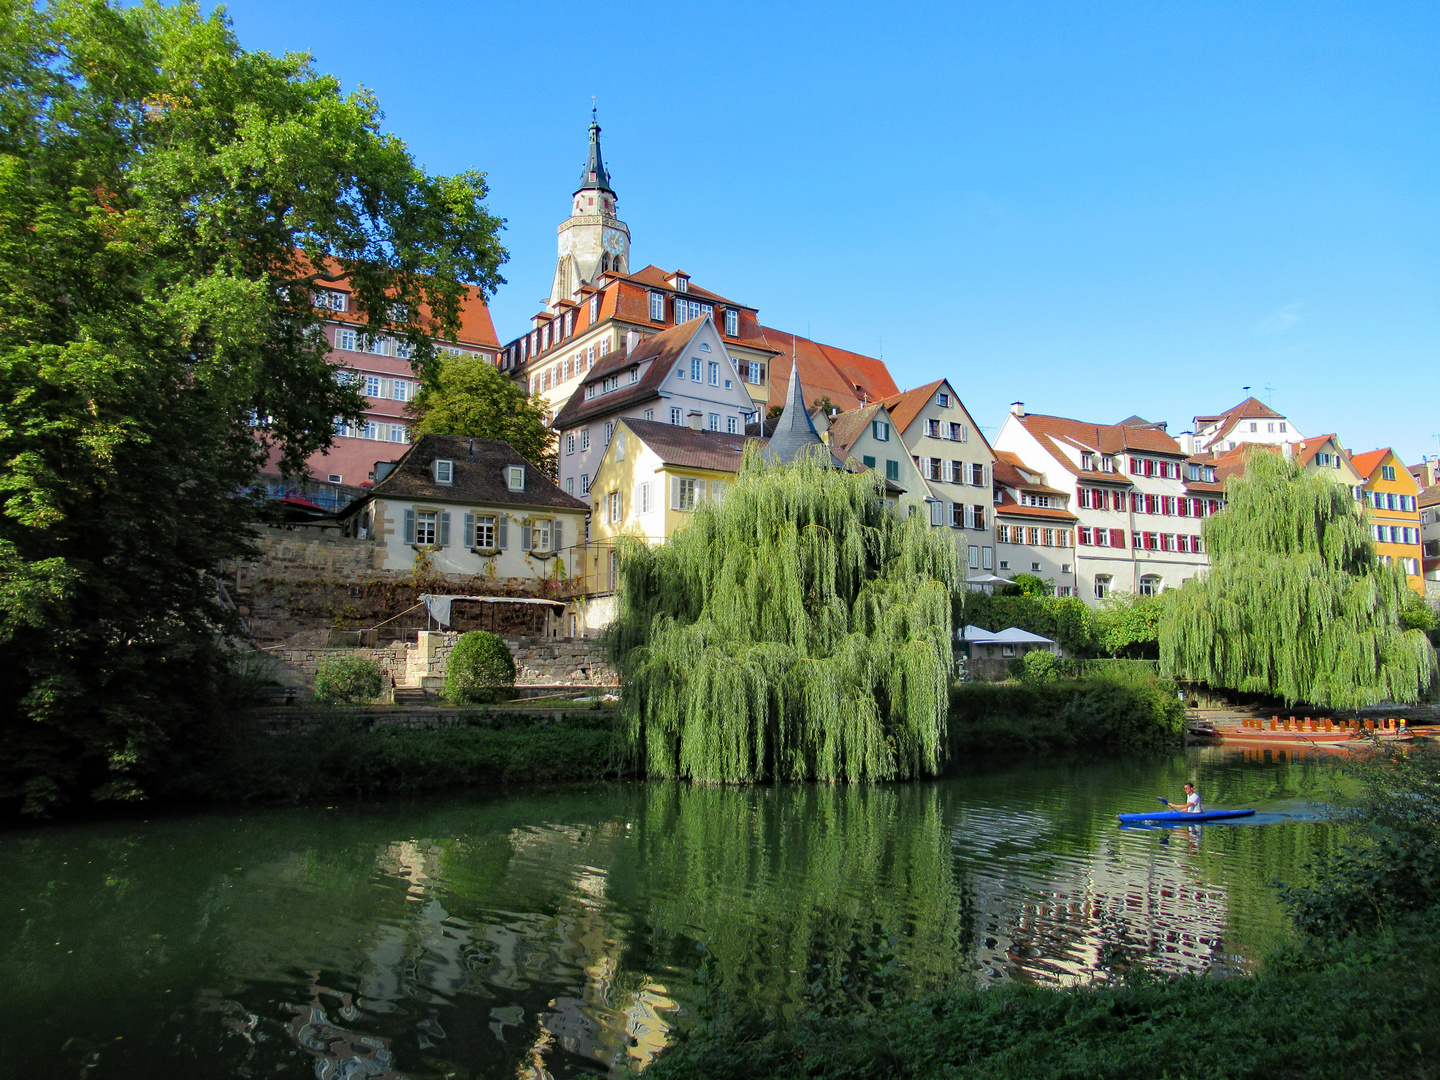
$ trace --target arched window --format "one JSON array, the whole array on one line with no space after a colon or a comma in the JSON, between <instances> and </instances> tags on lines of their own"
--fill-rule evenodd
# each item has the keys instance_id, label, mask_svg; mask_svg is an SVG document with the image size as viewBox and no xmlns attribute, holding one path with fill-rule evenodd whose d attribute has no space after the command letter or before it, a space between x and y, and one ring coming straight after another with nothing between
<instances>
[{"instance_id":1,"label":"arched window","mask_svg":"<svg viewBox=\"0 0 1440 1080\"><path fill-rule=\"evenodd\" d=\"M1145 596L1153 596L1158 594L1162 588L1162 578L1158 575L1148 574L1141 576L1139 584L1139 594Z\"/></svg>"},{"instance_id":2,"label":"arched window","mask_svg":"<svg viewBox=\"0 0 1440 1080\"><path fill-rule=\"evenodd\" d=\"M610 262L610 256L606 254L602 256L600 269L602 273L607 272L611 269Z\"/></svg>"},{"instance_id":3,"label":"arched window","mask_svg":"<svg viewBox=\"0 0 1440 1080\"><path fill-rule=\"evenodd\" d=\"M623 273L625 272L624 268L623 257L617 254L613 257L612 268L616 273Z\"/></svg>"}]
</instances>

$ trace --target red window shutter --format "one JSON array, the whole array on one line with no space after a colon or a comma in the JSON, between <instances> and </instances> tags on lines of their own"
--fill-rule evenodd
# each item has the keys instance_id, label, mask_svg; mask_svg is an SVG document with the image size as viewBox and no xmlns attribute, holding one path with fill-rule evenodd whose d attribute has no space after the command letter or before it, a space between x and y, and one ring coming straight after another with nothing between
<instances>
[{"instance_id":1,"label":"red window shutter","mask_svg":"<svg viewBox=\"0 0 1440 1080\"><path fill-rule=\"evenodd\" d=\"M1111 547L1125 548L1124 534L1123 530L1113 528L1110 532Z\"/></svg>"},{"instance_id":2,"label":"red window shutter","mask_svg":"<svg viewBox=\"0 0 1440 1080\"><path fill-rule=\"evenodd\" d=\"M1132 457L1130 459L1130 471L1132 475L1139 475L1141 470L1140 469L1139 459Z\"/></svg>"}]
</instances>

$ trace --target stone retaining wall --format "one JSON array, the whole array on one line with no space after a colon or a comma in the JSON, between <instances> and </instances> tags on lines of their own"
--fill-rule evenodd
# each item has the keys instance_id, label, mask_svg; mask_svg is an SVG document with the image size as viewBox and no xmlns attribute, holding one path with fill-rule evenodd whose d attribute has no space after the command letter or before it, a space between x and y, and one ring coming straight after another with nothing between
<instances>
[{"instance_id":1,"label":"stone retaining wall","mask_svg":"<svg viewBox=\"0 0 1440 1080\"><path fill-rule=\"evenodd\" d=\"M515 712L502 709L488 712L469 707L399 706L355 707L331 710L298 706L257 709L246 714L242 721L263 735L308 734L332 723L352 725L360 729L389 728L433 731L460 728L540 727L561 722L574 713L591 717L596 714L582 709Z\"/></svg>"}]
</instances>

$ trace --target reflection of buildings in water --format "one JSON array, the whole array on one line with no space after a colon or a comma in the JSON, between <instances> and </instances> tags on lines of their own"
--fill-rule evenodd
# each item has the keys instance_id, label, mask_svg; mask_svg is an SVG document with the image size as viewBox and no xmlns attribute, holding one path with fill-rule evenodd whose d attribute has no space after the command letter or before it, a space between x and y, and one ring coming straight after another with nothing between
<instances>
[{"instance_id":1,"label":"reflection of buildings in water","mask_svg":"<svg viewBox=\"0 0 1440 1080\"><path fill-rule=\"evenodd\" d=\"M1225 889L1201 882L1194 866L1184 856L1190 845L1161 846L1145 833L1121 853L1115 839L1105 848L1072 854L1045 852L1035 841L1054 829L1040 814L1001 813L964 823L952 831L952 848L968 865L961 874L963 899L974 928L973 954L982 980L1014 979L1070 986L1108 978L1135 964L1168 973L1199 972L1229 963L1222 949L1229 907ZM1134 858L1136 846L1149 840L1150 856L1143 863Z\"/></svg>"},{"instance_id":2,"label":"reflection of buildings in water","mask_svg":"<svg viewBox=\"0 0 1440 1080\"><path fill-rule=\"evenodd\" d=\"M522 1075L547 1078L546 1064L558 1050L617 1068L628 1062L641 1066L668 1041L669 1024L663 1017L676 1008L663 985L648 982L636 989L618 990L615 982L625 941L610 919L606 901L607 871L594 865L593 846L607 847L625 836L624 825L598 827L556 826L513 830L510 839L514 856L495 894L531 896L551 910L488 913L471 921L451 914L441 902L445 852L439 845L403 841L390 844L377 861L382 872L408 882L406 921L383 927L372 943L360 982L360 997L367 1009L390 1012L404 1002L429 1001L440 1007L465 994L496 1001L488 1011L490 1031L499 1042L533 1037L521 1066ZM560 987L566 992L537 999L534 991Z\"/></svg>"}]
</instances>

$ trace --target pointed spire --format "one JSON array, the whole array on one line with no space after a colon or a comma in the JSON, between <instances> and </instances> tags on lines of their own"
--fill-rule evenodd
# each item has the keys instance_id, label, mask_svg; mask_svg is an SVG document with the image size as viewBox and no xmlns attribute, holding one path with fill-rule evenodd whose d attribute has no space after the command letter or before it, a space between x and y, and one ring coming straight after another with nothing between
<instances>
[{"instance_id":1,"label":"pointed spire","mask_svg":"<svg viewBox=\"0 0 1440 1080\"><path fill-rule=\"evenodd\" d=\"M604 166L599 139L598 110L592 106L592 122L589 129L589 149L588 160L582 175L577 192L583 190L599 190L615 194L610 185L610 177Z\"/></svg>"},{"instance_id":2,"label":"pointed spire","mask_svg":"<svg viewBox=\"0 0 1440 1080\"><path fill-rule=\"evenodd\" d=\"M798 363L792 363L785 406L767 445L762 454L766 461L790 462L813 445L824 445L811 419L804 401L804 393L798 370Z\"/></svg>"}]
</instances>

